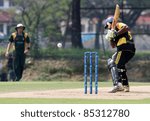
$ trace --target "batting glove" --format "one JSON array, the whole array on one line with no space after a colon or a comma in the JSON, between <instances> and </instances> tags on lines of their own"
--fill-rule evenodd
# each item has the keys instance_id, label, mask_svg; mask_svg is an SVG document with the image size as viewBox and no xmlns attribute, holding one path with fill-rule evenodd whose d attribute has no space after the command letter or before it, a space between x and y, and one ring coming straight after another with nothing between
<instances>
[{"instance_id":1,"label":"batting glove","mask_svg":"<svg viewBox=\"0 0 150 121\"><path fill-rule=\"evenodd\" d=\"M117 36L117 31L115 30L108 30L108 31L105 37L108 41L114 40Z\"/></svg>"}]
</instances>

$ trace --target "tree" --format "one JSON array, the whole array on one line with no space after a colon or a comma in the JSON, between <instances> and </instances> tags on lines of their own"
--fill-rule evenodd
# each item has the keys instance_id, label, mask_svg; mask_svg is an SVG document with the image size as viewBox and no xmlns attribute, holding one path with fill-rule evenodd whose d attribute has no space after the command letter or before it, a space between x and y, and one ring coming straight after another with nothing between
<instances>
[{"instance_id":1,"label":"tree","mask_svg":"<svg viewBox=\"0 0 150 121\"><path fill-rule=\"evenodd\" d=\"M80 18L81 20L80 13L80 0L73 0L72 3L72 43L73 47L76 47L83 48L81 40L81 22Z\"/></svg>"},{"instance_id":2,"label":"tree","mask_svg":"<svg viewBox=\"0 0 150 121\"><path fill-rule=\"evenodd\" d=\"M42 15L45 10L51 5L49 4L47 4L46 1L42 0L44 1L38 0L40 1L32 0L27 0L23 1L19 0L16 0L17 4L18 4L18 8L20 11L21 18L20 16L19 21L23 22L27 29L31 34L32 42L32 47L34 54L38 55L39 51L38 52L39 48L39 44L40 32L40 27L42 20L43 15L42 17Z\"/></svg>"},{"instance_id":3,"label":"tree","mask_svg":"<svg viewBox=\"0 0 150 121\"><path fill-rule=\"evenodd\" d=\"M106 0L92 0L94 1L88 0L82 0L82 4L81 2L82 7L81 7L83 11L82 12L82 17L87 17L91 19L96 18L97 18L96 30L95 45L95 49L99 49L100 47L99 40L101 32L102 33L103 33L102 31L103 25L102 27L102 22L106 16L107 14L108 16L108 12L105 12L104 7L112 6L112 3L110 1ZM102 38L102 42L103 44L103 40ZM110 12L113 13L113 11ZM104 47L103 48L104 50Z\"/></svg>"},{"instance_id":4,"label":"tree","mask_svg":"<svg viewBox=\"0 0 150 121\"><path fill-rule=\"evenodd\" d=\"M40 41L44 42L44 38L46 37L49 38L49 43L52 41L61 41L63 37L63 36L61 33L61 23L62 21L66 21L68 17L69 3L71 2L68 0L23 0L25 1L19 0L15 0L16 3L20 12L17 19L18 23L19 21L24 23L27 29L31 34L32 40L32 48L34 53L35 51L35 55L38 55L38 51L40 47L39 43Z\"/></svg>"},{"instance_id":5,"label":"tree","mask_svg":"<svg viewBox=\"0 0 150 121\"><path fill-rule=\"evenodd\" d=\"M128 24L131 29L135 26L136 21L141 14L144 10L149 9L150 3L150 1L148 0L116 0L112 1L108 0L82 0L81 5L82 10L81 13L81 17L86 17L91 19L95 17L99 19L99 23L97 25L96 35L95 48L99 48L99 46L97 45L99 42L99 38L98 36L102 33L103 35L104 31L104 28L102 24L103 23L102 21L106 19L108 16L109 15L113 15L114 13L115 5L116 3L120 5L121 13L122 11L120 18L123 19L124 22Z\"/></svg>"}]
</instances>

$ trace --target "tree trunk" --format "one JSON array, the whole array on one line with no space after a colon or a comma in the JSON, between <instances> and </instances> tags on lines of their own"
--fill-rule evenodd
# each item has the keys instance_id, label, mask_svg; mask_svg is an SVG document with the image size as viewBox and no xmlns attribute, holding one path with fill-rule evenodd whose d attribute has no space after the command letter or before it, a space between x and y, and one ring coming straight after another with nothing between
<instances>
[{"instance_id":1,"label":"tree trunk","mask_svg":"<svg viewBox=\"0 0 150 121\"><path fill-rule=\"evenodd\" d=\"M72 3L72 37L71 35L72 46L76 48L78 47L79 48L83 48L83 46L81 40L81 30L80 15L80 0L73 0Z\"/></svg>"},{"instance_id":2,"label":"tree trunk","mask_svg":"<svg viewBox=\"0 0 150 121\"><path fill-rule=\"evenodd\" d=\"M98 18L98 22L96 26L96 31L95 44L95 49L100 49L100 45L99 41L101 29L101 22L103 22L99 19Z\"/></svg>"}]
</instances>

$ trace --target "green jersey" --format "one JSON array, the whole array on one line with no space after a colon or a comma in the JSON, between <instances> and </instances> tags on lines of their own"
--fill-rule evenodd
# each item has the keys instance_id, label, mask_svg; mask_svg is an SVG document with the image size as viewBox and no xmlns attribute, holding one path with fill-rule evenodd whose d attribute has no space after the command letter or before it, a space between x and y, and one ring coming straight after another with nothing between
<instances>
[{"instance_id":1,"label":"green jersey","mask_svg":"<svg viewBox=\"0 0 150 121\"><path fill-rule=\"evenodd\" d=\"M16 33L12 33L9 39L9 42L14 43L16 53L24 53L26 43L30 43L30 40L27 33L24 33L24 32L20 35L15 32Z\"/></svg>"}]
</instances>

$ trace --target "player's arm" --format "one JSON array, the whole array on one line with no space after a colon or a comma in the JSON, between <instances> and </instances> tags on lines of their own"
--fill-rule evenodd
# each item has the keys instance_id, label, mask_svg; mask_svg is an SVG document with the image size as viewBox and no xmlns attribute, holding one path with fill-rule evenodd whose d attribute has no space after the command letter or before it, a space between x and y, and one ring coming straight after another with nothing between
<instances>
[{"instance_id":1,"label":"player's arm","mask_svg":"<svg viewBox=\"0 0 150 121\"><path fill-rule=\"evenodd\" d=\"M116 29L114 30L109 30L107 34L108 37L106 38L110 38L111 41L113 38L113 40L118 36L127 32L128 32L129 29L127 25L122 23L118 23L116 26Z\"/></svg>"},{"instance_id":2,"label":"player's arm","mask_svg":"<svg viewBox=\"0 0 150 121\"><path fill-rule=\"evenodd\" d=\"M29 36L27 36L26 41L25 45L26 43L25 48L25 49L24 53L27 54L29 52L31 44L30 45L30 40Z\"/></svg>"},{"instance_id":3,"label":"player's arm","mask_svg":"<svg viewBox=\"0 0 150 121\"><path fill-rule=\"evenodd\" d=\"M9 42L7 46L5 56L8 57L10 49L12 46L13 38L12 34L9 39Z\"/></svg>"},{"instance_id":4,"label":"player's arm","mask_svg":"<svg viewBox=\"0 0 150 121\"><path fill-rule=\"evenodd\" d=\"M9 42L7 46L5 56L8 57L9 51L11 47L11 42Z\"/></svg>"},{"instance_id":5,"label":"player's arm","mask_svg":"<svg viewBox=\"0 0 150 121\"><path fill-rule=\"evenodd\" d=\"M115 40L116 37L127 32L128 32L129 28L126 24L122 24L124 25L120 26L120 28L119 27L116 29L120 29L118 31L113 31L113 34L111 35L113 35L111 40L110 43L111 47L114 48L116 47L116 45L114 41L112 40ZM117 24L116 27L118 26Z\"/></svg>"},{"instance_id":6,"label":"player's arm","mask_svg":"<svg viewBox=\"0 0 150 121\"><path fill-rule=\"evenodd\" d=\"M118 23L116 27L120 30L118 30L117 35L120 35L126 33L129 29L129 27L125 24L123 24L120 28L119 25Z\"/></svg>"},{"instance_id":7,"label":"player's arm","mask_svg":"<svg viewBox=\"0 0 150 121\"><path fill-rule=\"evenodd\" d=\"M108 30L106 36L105 35L106 40L108 40L109 41L112 48L115 48L116 47L115 38L117 35L117 31L112 30Z\"/></svg>"}]
</instances>

